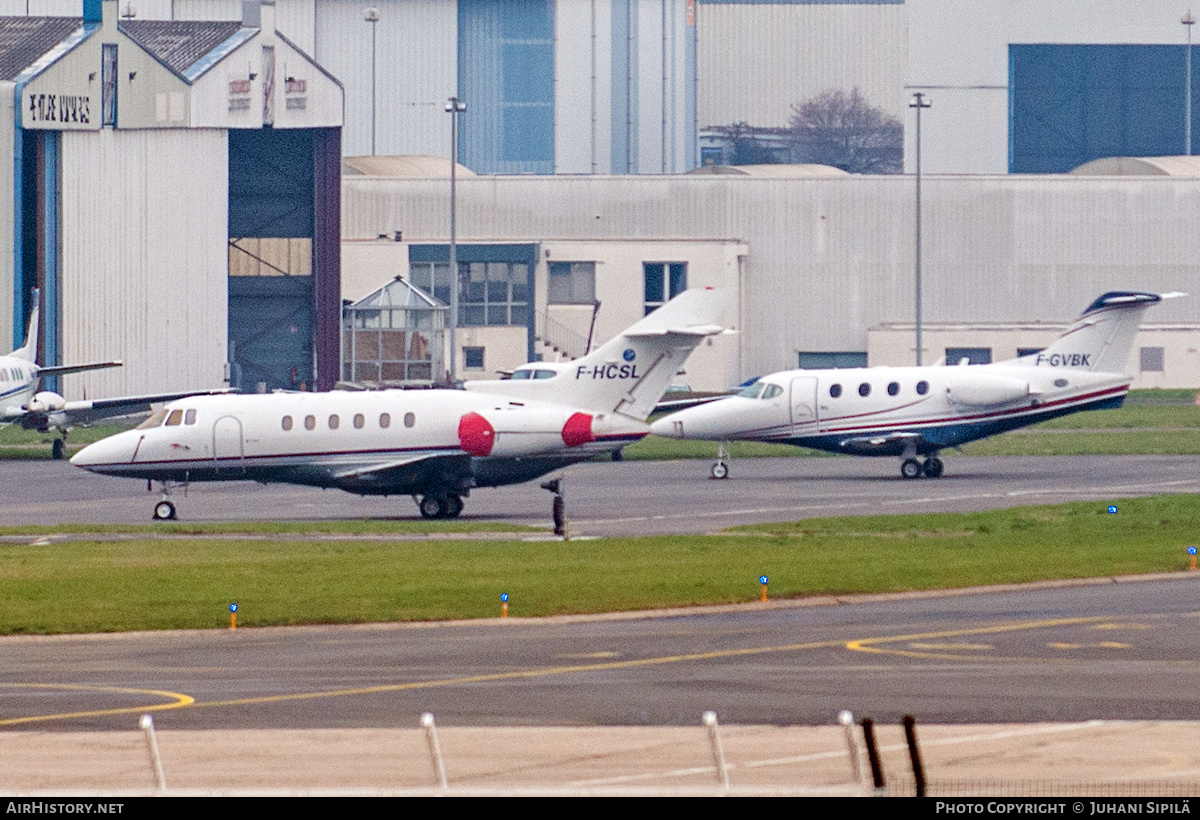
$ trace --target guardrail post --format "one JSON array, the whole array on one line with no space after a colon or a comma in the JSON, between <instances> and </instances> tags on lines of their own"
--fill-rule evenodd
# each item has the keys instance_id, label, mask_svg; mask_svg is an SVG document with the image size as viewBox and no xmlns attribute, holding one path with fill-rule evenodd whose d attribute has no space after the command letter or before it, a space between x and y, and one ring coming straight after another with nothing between
<instances>
[{"instance_id":1,"label":"guardrail post","mask_svg":"<svg viewBox=\"0 0 1200 820\"><path fill-rule=\"evenodd\" d=\"M140 717L139 725L142 730L146 740L151 766L154 774L156 790L161 794L166 792L166 782L152 717L148 713Z\"/></svg>"},{"instance_id":2,"label":"guardrail post","mask_svg":"<svg viewBox=\"0 0 1200 820\"><path fill-rule=\"evenodd\" d=\"M707 729L712 753L722 796L726 795L730 788L728 770L724 756L716 713L712 711L704 711L703 716L703 721Z\"/></svg>"},{"instance_id":3,"label":"guardrail post","mask_svg":"<svg viewBox=\"0 0 1200 820\"><path fill-rule=\"evenodd\" d=\"M853 725L854 719L851 710L841 710L838 716L838 721L843 727L847 745L853 782L860 787L864 786L860 755L860 751L855 738Z\"/></svg>"},{"instance_id":4,"label":"guardrail post","mask_svg":"<svg viewBox=\"0 0 1200 820\"><path fill-rule=\"evenodd\" d=\"M437 735L434 714L427 712L422 715L421 724L424 728L439 788L443 791L448 790L448 783Z\"/></svg>"},{"instance_id":5,"label":"guardrail post","mask_svg":"<svg viewBox=\"0 0 1200 820\"><path fill-rule=\"evenodd\" d=\"M870 718L864 718L861 723L863 730L865 743L867 748L868 758L871 768L875 792L875 796L886 796L886 789L881 762L879 756L874 733L874 721Z\"/></svg>"},{"instance_id":6,"label":"guardrail post","mask_svg":"<svg viewBox=\"0 0 1200 820\"><path fill-rule=\"evenodd\" d=\"M915 719L910 715L905 715L902 720L906 736L916 788L916 797L921 798L925 797L926 786L923 768L915 733Z\"/></svg>"}]
</instances>

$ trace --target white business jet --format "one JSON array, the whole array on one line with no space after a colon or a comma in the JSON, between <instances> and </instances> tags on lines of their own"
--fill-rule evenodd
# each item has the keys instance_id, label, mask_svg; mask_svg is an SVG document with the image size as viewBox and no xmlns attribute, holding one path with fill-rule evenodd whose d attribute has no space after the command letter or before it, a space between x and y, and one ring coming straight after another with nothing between
<instances>
[{"instance_id":1,"label":"white business jet","mask_svg":"<svg viewBox=\"0 0 1200 820\"><path fill-rule=\"evenodd\" d=\"M191 391L95 400L68 401L58 393L39 390L41 377L81 372L120 366L120 360L68 366L40 366L36 364L40 305L40 292L36 288L32 293L33 308L24 345L6 356L0 356L0 424L17 424L24 428L41 432L58 431L60 436L52 441L52 458L61 459L65 452L65 441L69 429L104 418L148 411L152 404L166 402L196 394L202 391Z\"/></svg>"},{"instance_id":2,"label":"white business jet","mask_svg":"<svg viewBox=\"0 0 1200 820\"><path fill-rule=\"evenodd\" d=\"M138 427L88 446L73 457L72 464L97 473L163 482L163 497L154 510L155 519L174 519L177 510L167 496L173 484L197 481L252 480L336 488L362 495L412 495L425 518L457 518L471 489L525 482L563 466L613 451L648 434L646 419L691 351L706 337L725 331L717 323L733 294L729 289L687 290L588 356L568 363L530 363L515 370L509 380L467 382L464 390L398 390L314 393L294 392L192 398L170 404Z\"/></svg>"},{"instance_id":3,"label":"white business jet","mask_svg":"<svg viewBox=\"0 0 1200 820\"><path fill-rule=\"evenodd\" d=\"M1094 301L1065 333L1046 350L1005 362L974 366L893 367L786 371L765 376L735 395L666 416L652 424L653 434L676 439L743 440L790 444L832 452L868 456L899 456L903 478L940 477L945 466L938 456L939 450L1079 411L1120 407L1132 381L1122 372L1146 308L1181 293L1108 292ZM728 476L724 445L710 475L721 480Z\"/></svg>"}]
</instances>

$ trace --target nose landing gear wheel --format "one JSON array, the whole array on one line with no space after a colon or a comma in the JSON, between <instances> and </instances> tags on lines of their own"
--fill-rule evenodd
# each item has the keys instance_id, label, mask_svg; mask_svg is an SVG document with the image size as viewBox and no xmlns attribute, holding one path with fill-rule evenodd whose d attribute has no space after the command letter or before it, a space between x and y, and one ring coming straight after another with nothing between
<instances>
[{"instance_id":1,"label":"nose landing gear wheel","mask_svg":"<svg viewBox=\"0 0 1200 820\"><path fill-rule=\"evenodd\" d=\"M154 520L166 521L169 520L176 520L176 509L173 503L169 501L161 501L154 506L153 516Z\"/></svg>"},{"instance_id":2,"label":"nose landing gear wheel","mask_svg":"<svg viewBox=\"0 0 1200 820\"><path fill-rule=\"evenodd\" d=\"M901 469L902 476L907 479L914 479L920 477L922 473L922 468L920 463L915 459L907 459L902 462Z\"/></svg>"},{"instance_id":3,"label":"nose landing gear wheel","mask_svg":"<svg viewBox=\"0 0 1200 820\"><path fill-rule=\"evenodd\" d=\"M712 466L710 472L710 478L718 480L726 479L728 476L728 467L726 463L722 461L717 461Z\"/></svg>"}]
</instances>

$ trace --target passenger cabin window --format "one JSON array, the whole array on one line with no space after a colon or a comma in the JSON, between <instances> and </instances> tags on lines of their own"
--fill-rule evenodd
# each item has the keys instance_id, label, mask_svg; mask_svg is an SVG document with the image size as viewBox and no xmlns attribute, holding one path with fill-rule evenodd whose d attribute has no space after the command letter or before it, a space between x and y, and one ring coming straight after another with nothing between
<instances>
[{"instance_id":1,"label":"passenger cabin window","mask_svg":"<svg viewBox=\"0 0 1200 820\"><path fill-rule=\"evenodd\" d=\"M356 429L362 429L365 423L365 419L364 415L360 413L355 415L353 419L353 424Z\"/></svg>"},{"instance_id":2,"label":"passenger cabin window","mask_svg":"<svg viewBox=\"0 0 1200 820\"><path fill-rule=\"evenodd\" d=\"M185 415L185 425L195 425L197 416L197 412L194 408L186 410Z\"/></svg>"},{"instance_id":3,"label":"passenger cabin window","mask_svg":"<svg viewBox=\"0 0 1200 820\"><path fill-rule=\"evenodd\" d=\"M829 389L829 395L833 398L837 398L841 396L842 392L842 386L839 384L832 384Z\"/></svg>"},{"instance_id":4,"label":"passenger cabin window","mask_svg":"<svg viewBox=\"0 0 1200 820\"><path fill-rule=\"evenodd\" d=\"M282 419L281 426L284 431L290 431L293 427L293 418L289 415L285 415Z\"/></svg>"},{"instance_id":5,"label":"passenger cabin window","mask_svg":"<svg viewBox=\"0 0 1200 820\"><path fill-rule=\"evenodd\" d=\"M328 423L329 429L334 430L338 429L340 425L340 420L338 415L334 414L329 416Z\"/></svg>"},{"instance_id":6,"label":"passenger cabin window","mask_svg":"<svg viewBox=\"0 0 1200 820\"><path fill-rule=\"evenodd\" d=\"M869 396L871 391L871 387L869 383L861 383L858 388L858 392L861 397L865 397Z\"/></svg>"},{"instance_id":7,"label":"passenger cabin window","mask_svg":"<svg viewBox=\"0 0 1200 820\"><path fill-rule=\"evenodd\" d=\"M412 428L415 424L415 414L411 412L405 414L403 421L405 428Z\"/></svg>"},{"instance_id":8,"label":"passenger cabin window","mask_svg":"<svg viewBox=\"0 0 1200 820\"><path fill-rule=\"evenodd\" d=\"M304 425L306 430L314 430L316 425L315 416L309 415L305 417Z\"/></svg>"},{"instance_id":9,"label":"passenger cabin window","mask_svg":"<svg viewBox=\"0 0 1200 820\"><path fill-rule=\"evenodd\" d=\"M919 381L916 387L916 392L920 395L926 395L929 389L929 385L927 381Z\"/></svg>"},{"instance_id":10,"label":"passenger cabin window","mask_svg":"<svg viewBox=\"0 0 1200 820\"><path fill-rule=\"evenodd\" d=\"M177 426L181 424L183 419L183 411L180 409L171 410L166 422L166 426Z\"/></svg>"},{"instance_id":11,"label":"passenger cabin window","mask_svg":"<svg viewBox=\"0 0 1200 820\"><path fill-rule=\"evenodd\" d=\"M897 396L901 388L897 382L889 383L887 390L889 396Z\"/></svg>"},{"instance_id":12,"label":"passenger cabin window","mask_svg":"<svg viewBox=\"0 0 1200 820\"><path fill-rule=\"evenodd\" d=\"M387 429L390 425L391 419L390 414L386 413L382 413L379 418L379 427Z\"/></svg>"}]
</instances>

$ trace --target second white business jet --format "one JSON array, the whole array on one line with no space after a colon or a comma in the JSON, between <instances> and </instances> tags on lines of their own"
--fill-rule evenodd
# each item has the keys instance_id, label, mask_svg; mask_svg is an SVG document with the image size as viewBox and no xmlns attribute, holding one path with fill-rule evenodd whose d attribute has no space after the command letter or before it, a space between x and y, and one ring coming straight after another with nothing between
<instances>
[{"instance_id":1,"label":"second white business jet","mask_svg":"<svg viewBox=\"0 0 1200 820\"><path fill-rule=\"evenodd\" d=\"M41 366L36 363L39 333L40 291L35 289L30 293L33 306L24 345L6 356L0 356L0 425L15 424L27 429L45 433L54 430L60 434L52 442L52 456L56 459L64 458L66 434L74 427L110 417L134 414L150 410L152 405L202 393L223 393L229 390L193 391L87 400L68 400L58 393L40 389L43 377L122 366L120 361L113 361L63 366Z\"/></svg>"},{"instance_id":2,"label":"second white business jet","mask_svg":"<svg viewBox=\"0 0 1200 820\"><path fill-rule=\"evenodd\" d=\"M1079 411L1120 407L1132 381L1122 372L1146 308L1181 293L1108 292L1096 299L1064 334L1046 350L1005 362L974 366L889 367L785 371L763 377L733 396L669 415L652 424L652 433L670 438L784 443L832 452L869 456L899 456L904 478L941 477L944 467L939 450ZM720 456L711 471L712 478L727 478L729 465Z\"/></svg>"},{"instance_id":3,"label":"second white business jet","mask_svg":"<svg viewBox=\"0 0 1200 820\"><path fill-rule=\"evenodd\" d=\"M71 459L75 465L97 473L163 482L163 497L154 510L155 519L174 519L177 509L167 497L171 484L198 481L253 480L336 488L362 495L413 495L424 518L457 518L471 489L525 482L560 467L616 450L649 434L645 421L685 360L704 338L724 331L718 323L733 294L729 289L687 290L588 356L566 363L532 363L516 369L509 380L467 382L464 390L400 390L195 397L170 404L138 427L88 446Z\"/></svg>"}]
</instances>

